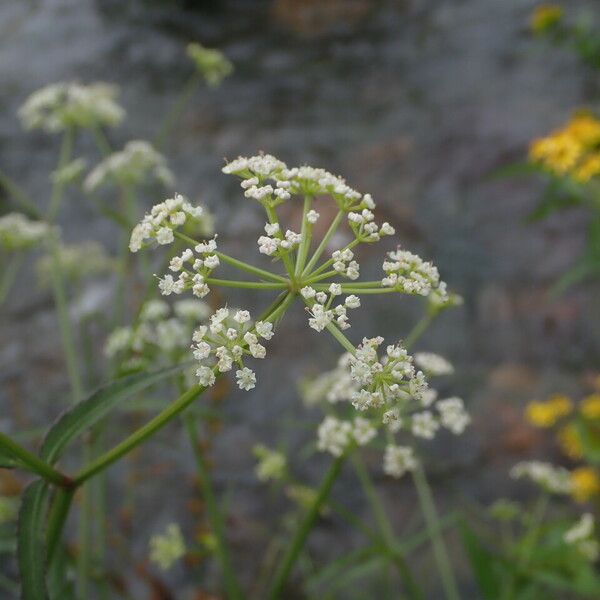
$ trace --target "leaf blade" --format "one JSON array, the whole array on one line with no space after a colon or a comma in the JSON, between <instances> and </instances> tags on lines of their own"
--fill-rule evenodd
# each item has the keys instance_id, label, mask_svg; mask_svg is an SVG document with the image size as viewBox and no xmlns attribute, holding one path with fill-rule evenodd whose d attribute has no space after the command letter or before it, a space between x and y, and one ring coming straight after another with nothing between
<instances>
[{"instance_id":1,"label":"leaf blade","mask_svg":"<svg viewBox=\"0 0 600 600\"><path fill-rule=\"evenodd\" d=\"M154 373L139 373L118 379L103 386L86 399L66 411L55 423L47 433L40 451L41 458L52 464L58 460L69 443L104 417L119 403L150 386L163 380L177 373L188 365L182 364L174 367L170 367Z\"/></svg>"},{"instance_id":2,"label":"leaf blade","mask_svg":"<svg viewBox=\"0 0 600 600\"><path fill-rule=\"evenodd\" d=\"M21 508L19 514L18 525L17 554L21 583L21 596L23 600L41 600L49 598L45 581L46 569L46 551L44 529L44 522L49 496L49 485L42 480L36 480L27 487L23 495Z\"/></svg>"}]
</instances>

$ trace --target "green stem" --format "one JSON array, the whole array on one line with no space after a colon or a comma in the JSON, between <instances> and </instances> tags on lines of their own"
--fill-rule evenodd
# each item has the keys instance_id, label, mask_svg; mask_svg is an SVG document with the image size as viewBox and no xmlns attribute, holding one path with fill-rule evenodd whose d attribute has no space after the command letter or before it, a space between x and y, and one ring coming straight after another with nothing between
<instances>
[{"instance_id":1,"label":"green stem","mask_svg":"<svg viewBox=\"0 0 600 600\"><path fill-rule=\"evenodd\" d=\"M59 156L58 169L59 171L67 165L71 158L74 138L74 131L69 127L64 133ZM48 221L52 223L55 221L59 211L64 189L64 184L54 182L48 209Z\"/></svg>"},{"instance_id":2,"label":"green stem","mask_svg":"<svg viewBox=\"0 0 600 600\"><path fill-rule=\"evenodd\" d=\"M158 133L154 139L154 145L156 149L160 150L165 146L169 136L173 127L180 117L197 88L201 80L201 73L196 69L184 86L182 90L172 107L167 114Z\"/></svg>"},{"instance_id":3,"label":"green stem","mask_svg":"<svg viewBox=\"0 0 600 600\"><path fill-rule=\"evenodd\" d=\"M283 277L241 261L223 253L217 251L213 253L218 256L220 260L243 271L256 275L261 278L276 282L287 282L286 278ZM198 245L199 242L180 232L175 231L174 235L179 238L194 246Z\"/></svg>"},{"instance_id":4,"label":"green stem","mask_svg":"<svg viewBox=\"0 0 600 600\"><path fill-rule=\"evenodd\" d=\"M17 274L24 260L24 254L16 251L9 260L8 265L3 271L0 282L0 306L4 303L14 283Z\"/></svg>"},{"instance_id":5,"label":"green stem","mask_svg":"<svg viewBox=\"0 0 600 600\"><path fill-rule=\"evenodd\" d=\"M62 267L60 260L58 241L55 235L51 235L50 248L52 260L52 266L51 281L58 320L71 390L73 404L77 402L83 397L83 387L80 375L78 355L68 312L68 306L62 273Z\"/></svg>"},{"instance_id":6,"label":"green stem","mask_svg":"<svg viewBox=\"0 0 600 600\"><path fill-rule=\"evenodd\" d=\"M331 270L324 273L320 274L316 276L312 276L302 281L303 285L311 285L318 282L338 275L338 274L335 270Z\"/></svg>"},{"instance_id":7,"label":"green stem","mask_svg":"<svg viewBox=\"0 0 600 600\"><path fill-rule=\"evenodd\" d=\"M332 257L319 266L316 270L311 273L311 277L316 276L322 273L326 269L330 267L335 261ZM345 250L353 248L360 243L360 239L355 239L347 245L341 249L342 253Z\"/></svg>"},{"instance_id":8,"label":"green stem","mask_svg":"<svg viewBox=\"0 0 600 600\"><path fill-rule=\"evenodd\" d=\"M108 156L113 152L110 144L104 133L100 127L93 127L92 132L93 136L99 151L104 158Z\"/></svg>"},{"instance_id":9,"label":"green stem","mask_svg":"<svg viewBox=\"0 0 600 600\"><path fill-rule=\"evenodd\" d=\"M345 213L343 211L339 211L334 219L325 235L321 241L315 252L302 272L302 277L307 276L312 270L322 254L326 249L329 242L337 230L342 220Z\"/></svg>"},{"instance_id":10,"label":"green stem","mask_svg":"<svg viewBox=\"0 0 600 600\"><path fill-rule=\"evenodd\" d=\"M0 431L0 447L6 450L10 455L19 460L22 465L32 472L37 474L47 481L56 485L67 488L72 486L74 482L68 477L18 444L5 434Z\"/></svg>"},{"instance_id":11,"label":"green stem","mask_svg":"<svg viewBox=\"0 0 600 600\"><path fill-rule=\"evenodd\" d=\"M354 354L356 350L354 346L346 336L332 323L329 323L326 327L329 332L346 350L352 354Z\"/></svg>"},{"instance_id":12,"label":"green stem","mask_svg":"<svg viewBox=\"0 0 600 600\"><path fill-rule=\"evenodd\" d=\"M289 286L287 283L279 282L252 282L232 280L226 280L210 278L206 278L206 283L210 285L235 288L254 289L259 289L274 290L285 289Z\"/></svg>"},{"instance_id":13,"label":"green stem","mask_svg":"<svg viewBox=\"0 0 600 600\"><path fill-rule=\"evenodd\" d=\"M517 571L524 572L534 550L536 541L549 503L549 494L545 491L540 497L533 510L530 523L521 545L517 558ZM512 600L515 596L515 589L518 579L517 573L512 573L501 597L502 600Z\"/></svg>"},{"instance_id":14,"label":"green stem","mask_svg":"<svg viewBox=\"0 0 600 600\"><path fill-rule=\"evenodd\" d=\"M71 489L57 488L50 511L48 520L47 537L47 557L48 565L51 565L54 556L59 544L66 521L75 491L75 488Z\"/></svg>"},{"instance_id":15,"label":"green stem","mask_svg":"<svg viewBox=\"0 0 600 600\"><path fill-rule=\"evenodd\" d=\"M312 196L305 196L304 200L301 230L301 243L298 250L296 263L294 271L294 277L296 278L301 274L305 264L312 237L312 227L307 218L307 214L310 210L312 202Z\"/></svg>"},{"instance_id":16,"label":"green stem","mask_svg":"<svg viewBox=\"0 0 600 600\"><path fill-rule=\"evenodd\" d=\"M287 280L283 277L244 262L217 251L215 254L224 262L241 270L258 276L259 277L276 282L286 282Z\"/></svg>"},{"instance_id":17,"label":"green stem","mask_svg":"<svg viewBox=\"0 0 600 600\"><path fill-rule=\"evenodd\" d=\"M223 571L228 598L236 600L244 597L236 577L227 546L224 520L221 514L211 481L207 465L202 452L196 432L194 417L186 414L183 418L196 460L198 474L203 496L206 506L208 517L217 542L217 555Z\"/></svg>"},{"instance_id":18,"label":"green stem","mask_svg":"<svg viewBox=\"0 0 600 600\"><path fill-rule=\"evenodd\" d=\"M372 481L365 466L357 452L354 452L351 457L352 464L365 494L373 512L379 532L389 551L393 553L394 562L403 581L406 589L412 598L423 598L422 593L412 575L406 563L405 558L398 549L399 544L394 535L392 525L389 520Z\"/></svg>"},{"instance_id":19,"label":"green stem","mask_svg":"<svg viewBox=\"0 0 600 600\"><path fill-rule=\"evenodd\" d=\"M399 293L393 288L370 288L354 287L350 285L345 285L341 284L343 285L342 289L343 293L354 294L378 294L395 293ZM329 288L330 284L317 284L313 286L315 290L320 291L325 291Z\"/></svg>"},{"instance_id":20,"label":"green stem","mask_svg":"<svg viewBox=\"0 0 600 600\"><path fill-rule=\"evenodd\" d=\"M92 506L92 497L93 489L91 483L87 483L81 486L81 504L79 513L78 532L79 549L77 557L77 589L79 598L88 598L90 594L89 588L91 564L92 528L93 511ZM88 438L84 441L83 464L86 465L91 462L92 454L91 441L88 434Z\"/></svg>"},{"instance_id":21,"label":"green stem","mask_svg":"<svg viewBox=\"0 0 600 600\"><path fill-rule=\"evenodd\" d=\"M432 545L434 556L447 600L460 600L460 597L447 551L441 532L439 516L436 509L431 490L428 483L424 472L421 466L417 466L412 472L413 479L417 492L421 508Z\"/></svg>"},{"instance_id":22,"label":"green stem","mask_svg":"<svg viewBox=\"0 0 600 600\"><path fill-rule=\"evenodd\" d=\"M31 217L39 219L44 219L44 216L27 194L20 186L7 175L0 170L0 186L4 187L10 196L14 199L21 209L24 212Z\"/></svg>"},{"instance_id":23,"label":"green stem","mask_svg":"<svg viewBox=\"0 0 600 600\"><path fill-rule=\"evenodd\" d=\"M407 336L404 341L404 345L407 350L419 339L428 328L439 313L428 312L426 315L421 318Z\"/></svg>"},{"instance_id":24,"label":"green stem","mask_svg":"<svg viewBox=\"0 0 600 600\"><path fill-rule=\"evenodd\" d=\"M197 385L182 394L179 398L146 424L132 434L119 444L103 454L81 470L74 480L76 486L80 485L115 462L134 449L159 430L165 426L191 404L207 388Z\"/></svg>"},{"instance_id":25,"label":"green stem","mask_svg":"<svg viewBox=\"0 0 600 600\"><path fill-rule=\"evenodd\" d=\"M345 457L341 456L333 461L320 486L314 501L297 527L291 542L279 566L274 575L273 582L269 591L266 597L269 600L275 600L281 597L284 586L314 524L324 503L325 503L333 485L339 474Z\"/></svg>"}]
</instances>

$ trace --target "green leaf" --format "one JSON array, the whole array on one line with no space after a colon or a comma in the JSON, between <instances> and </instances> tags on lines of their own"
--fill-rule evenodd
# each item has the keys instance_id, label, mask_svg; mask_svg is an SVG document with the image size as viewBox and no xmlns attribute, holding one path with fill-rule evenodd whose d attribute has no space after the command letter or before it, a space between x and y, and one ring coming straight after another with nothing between
<instances>
[{"instance_id":1,"label":"green leaf","mask_svg":"<svg viewBox=\"0 0 600 600\"><path fill-rule=\"evenodd\" d=\"M104 386L84 400L65 412L47 433L40 452L40 456L49 463L55 463L60 457L68 444L103 418L115 407L120 403L147 388L183 370L189 364L185 363L153 373L141 373L118 379Z\"/></svg>"},{"instance_id":2,"label":"green leaf","mask_svg":"<svg viewBox=\"0 0 600 600\"><path fill-rule=\"evenodd\" d=\"M11 469L17 466L17 462L7 450L0 448L0 468L7 469Z\"/></svg>"},{"instance_id":3,"label":"green leaf","mask_svg":"<svg viewBox=\"0 0 600 600\"><path fill-rule=\"evenodd\" d=\"M586 422L583 419L579 418L574 421L574 426L582 446L583 453L587 461L596 465L600 464L600 436L598 433L598 428Z\"/></svg>"},{"instance_id":4,"label":"green leaf","mask_svg":"<svg viewBox=\"0 0 600 600\"><path fill-rule=\"evenodd\" d=\"M528 161L518 162L494 169L485 179L491 180L500 179L518 176L538 175L543 174L547 175L546 171L538 165Z\"/></svg>"},{"instance_id":5,"label":"green leaf","mask_svg":"<svg viewBox=\"0 0 600 600\"><path fill-rule=\"evenodd\" d=\"M501 587L501 580L497 562L494 556L480 541L466 523L462 523L460 526L462 540L478 585L483 597L487 600L494 600L500 597Z\"/></svg>"},{"instance_id":6,"label":"green leaf","mask_svg":"<svg viewBox=\"0 0 600 600\"><path fill-rule=\"evenodd\" d=\"M45 533L44 525L47 509L49 494L49 486L42 480L36 480L27 487L23 495L18 524L17 552L21 583L23 600L43 600L48 598L45 580L46 562Z\"/></svg>"}]
</instances>

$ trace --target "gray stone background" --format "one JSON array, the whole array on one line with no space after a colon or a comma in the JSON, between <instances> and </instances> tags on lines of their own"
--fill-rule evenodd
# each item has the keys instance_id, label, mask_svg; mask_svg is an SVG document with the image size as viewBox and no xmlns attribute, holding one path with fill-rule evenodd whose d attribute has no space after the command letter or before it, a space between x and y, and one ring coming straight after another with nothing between
<instances>
[{"instance_id":1,"label":"gray stone background","mask_svg":"<svg viewBox=\"0 0 600 600\"><path fill-rule=\"evenodd\" d=\"M133 138L150 138L192 70L183 48L192 39L223 50L237 71L218 89L198 92L178 127L167 153L181 192L207 204L216 215L222 243L235 256L253 252L263 218L255 205L244 199L233 180L219 173L224 159L265 150L292 164L312 164L342 174L354 188L371 192L404 246L434 260L451 288L465 297L464 307L443 315L418 346L450 357L458 372L444 391L464 397L474 417L474 427L459 440L444 436L424 450L431 460L428 468L442 511L464 502L487 505L501 494L523 495L522 487L508 481L506 470L522 456L550 456L544 441L522 425L521 408L525 400L555 391L579 393L586 374L598 366L597 294L592 286L578 286L556 300L547 291L581 251L586 216L573 211L531 226L523 223L539 196L541 185L532 179L493 179L493 170L524 158L529 140L563 123L575 107L593 105L598 77L569 52L532 38L526 27L533 0L459 0L311 2L213 2L191 8L175 2L61 0L10 2L0 1L0 168L22 183L42 207L48 194L47 175L56 160L57 140L21 130L15 113L28 94L45 84L61 80L108 81L119 85L128 117L124 125L109 136L116 147ZM255 556L274 527L273 515L289 505L268 495L253 479L251 446L258 441L296 448L317 417L303 409L294 384L300 378L335 363L338 347L306 326L303 312L296 308L271 345L272 358L257 366L260 385L251 394L230 393L224 406L224 428L214 439L215 479L228 498L232 539L240 571L248 581L257 568ZM38 288L31 269L25 268L0 319L0 418L5 429L43 428L65 405L68 389L50 293ZM119 508L122 485L133 472L133 464L120 464L111 471L110 490L116 522L134 560L144 561L148 537L173 519L194 526L188 508L193 495L193 465L186 439L172 426L136 458L139 479L134 516L125 527ZM423 308L416 299L368 299L351 332L355 341L366 335L404 336ZM67 241L94 239L116 249L118 232L77 194L71 195L61 218ZM379 453L369 456L382 495L399 530L413 515L414 498L408 482L390 483L379 476ZM316 562L328 560L359 541L336 519L322 523L309 544ZM182 566L163 577L176 598L190 598L194 588L211 589L216 571L203 564L195 574ZM72 311L109 310L112 281L90 281ZM350 472L338 488L347 505L367 514ZM316 457L295 466L300 477L315 482L327 461ZM361 262L365 277L378 276L383 248L368 249ZM270 300L258 295L232 294L229 300L260 310ZM131 572L132 597L148 597L148 580ZM596 2L569 1L568 11L597 10ZM80 139L78 151L95 161L92 142ZM468 573L459 552L456 556L465 590L470 590ZM415 558L415 566L427 573L430 557L425 552ZM98 373L102 373L101 334L94 341L98 354ZM434 582L428 597L438 598Z\"/></svg>"}]
</instances>

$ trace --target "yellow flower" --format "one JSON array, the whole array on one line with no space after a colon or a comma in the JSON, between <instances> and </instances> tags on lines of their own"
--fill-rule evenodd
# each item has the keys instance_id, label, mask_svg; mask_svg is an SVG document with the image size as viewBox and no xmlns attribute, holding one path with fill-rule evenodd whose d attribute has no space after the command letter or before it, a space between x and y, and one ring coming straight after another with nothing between
<instances>
[{"instance_id":1,"label":"yellow flower","mask_svg":"<svg viewBox=\"0 0 600 600\"><path fill-rule=\"evenodd\" d=\"M563 131L571 136L583 145L587 147L592 147L597 146L600 141L600 121L584 109L575 113Z\"/></svg>"},{"instance_id":2,"label":"yellow flower","mask_svg":"<svg viewBox=\"0 0 600 600\"><path fill-rule=\"evenodd\" d=\"M563 9L557 5L543 4L535 8L531 16L530 23L531 28L534 33L543 33L558 23L561 19L563 15Z\"/></svg>"},{"instance_id":3,"label":"yellow flower","mask_svg":"<svg viewBox=\"0 0 600 600\"><path fill-rule=\"evenodd\" d=\"M580 183L587 183L591 178L600 174L600 154L594 153L587 156L582 161L573 171L573 178Z\"/></svg>"},{"instance_id":4,"label":"yellow flower","mask_svg":"<svg viewBox=\"0 0 600 600\"><path fill-rule=\"evenodd\" d=\"M596 470L591 467L580 467L571 472L571 476L570 476L572 488L571 494L576 501L583 503L590 499L591 497L600 493L600 478Z\"/></svg>"},{"instance_id":5,"label":"yellow flower","mask_svg":"<svg viewBox=\"0 0 600 600\"><path fill-rule=\"evenodd\" d=\"M527 405L525 413L526 420L531 424L537 427L546 428L553 426L559 419L569 414L572 409L572 401L566 395L555 395L544 401L533 401Z\"/></svg>"},{"instance_id":6,"label":"yellow flower","mask_svg":"<svg viewBox=\"0 0 600 600\"><path fill-rule=\"evenodd\" d=\"M557 439L561 449L565 455L574 460L582 459L583 455L583 449L578 435L573 425L567 425L560 429L557 435Z\"/></svg>"},{"instance_id":7,"label":"yellow flower","mask_svg":"<svg viewBox=\"0 0 600 600\"><path fill-rule=\"evenodd\" d=\"M549 136L532 141L529 151L529 156L532 161L540 164L549 170L561 174L567 174L570 170L574 168L581 157L584 149L581 143L570 134L563 131L553 133Z\"/></svg>"},{"instance_id":8,"label":"yellow flower","mask_svg":"<svg viewBox=\"0 0 600 600\"><path fill-rule=\"evenodd\" d=\"M588 396L583 399L579 407L581 414L588 419L600 419L600 393L596 393Z\"/></svg>"}]
</instances>

